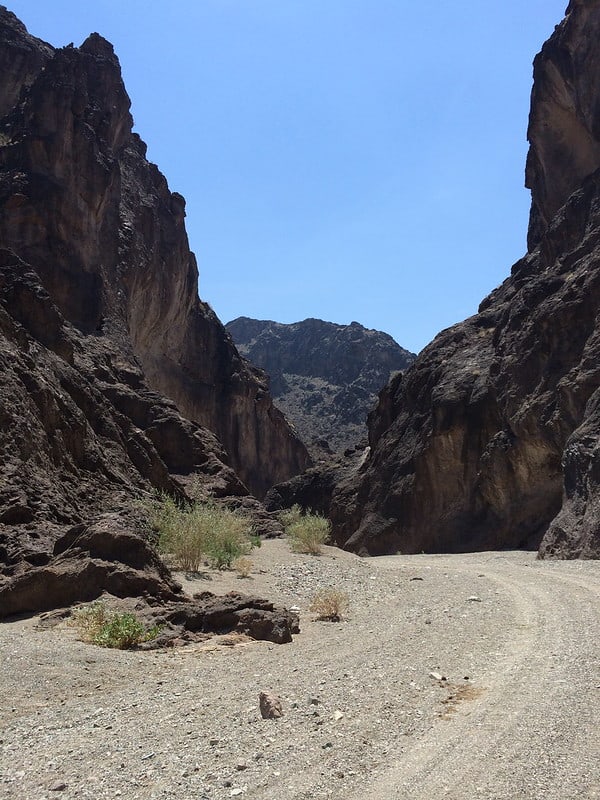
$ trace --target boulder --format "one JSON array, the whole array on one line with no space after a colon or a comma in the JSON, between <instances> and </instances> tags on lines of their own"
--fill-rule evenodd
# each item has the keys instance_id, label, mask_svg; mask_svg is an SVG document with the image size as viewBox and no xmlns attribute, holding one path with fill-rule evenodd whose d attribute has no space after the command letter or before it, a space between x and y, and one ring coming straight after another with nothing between
<instances>
[{"instance_id":1,"label":"boulder","mask_svg":"<svg viewBox=\"0 0 600 800\"><path fill-rule=\"evenodd\" d=\"M263 719L276 719L283 716L282 703L280 697L271 692L261 691L259 695L259 704L261 715Z\"/></svg>"}]
</instances>

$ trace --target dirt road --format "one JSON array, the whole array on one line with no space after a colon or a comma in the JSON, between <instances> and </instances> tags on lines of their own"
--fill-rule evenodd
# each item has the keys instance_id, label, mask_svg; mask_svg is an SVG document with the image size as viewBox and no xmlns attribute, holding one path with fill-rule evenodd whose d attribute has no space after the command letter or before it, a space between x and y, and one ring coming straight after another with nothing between
<instances>
[{"instance_id":1,"label":"dirt road","mask_svg":"<svg viewBox=\"0 0 600 800\"><path fill-rule=\"evenodd\" d=\"M431 563L435 569L453 569L468 573L485 568L486 577L498 585L502 595L515 606L515 620L509 637L481 676L482 695L464 704L448 725L436 725L402 758L396 761L371 785L365 785L356 796L373 800L449 798L459 800L482 797L487 800L600 798L600 573L594 565L515 563L515 558L469 556L434 560L420 559L420 564ZM381 566L394 571L396 559L380 560Z\"/></svg>"},{"instance_id":2,"label":"dirt road","mask_svg":"<svg viewBox=\"0 0 600 800\"><path fill-rule=\"evenodd\" d=\"M300 607L302 632L289 646L245 641L234 646L221 639L168 652L149 653L103 650L77 641L72 628L39 629L36 618L0 624L1 691L0 718L0 798L28 800L122 798L126 800L220 800L243 796L256 800L436 800L571 800L600 797L600 562L537 562L532 554L512 553L360 559L329 547L321 558L291 554L285 542L274 540L253 554L255 565L250 581L227 572L188 581L190 590L241 590ZM307 607L317 588L333 586L350 594L350 616L340 624L315 622ZM258 708L259 691L275 691L282 699L284 715L280 720L262 720Z\"/></svg>"}]
</instances>

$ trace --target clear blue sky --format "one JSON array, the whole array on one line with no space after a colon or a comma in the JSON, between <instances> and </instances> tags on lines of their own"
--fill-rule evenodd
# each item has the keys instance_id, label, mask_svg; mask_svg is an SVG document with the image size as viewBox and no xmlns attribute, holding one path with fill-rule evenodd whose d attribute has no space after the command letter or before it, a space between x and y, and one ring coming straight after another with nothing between
<instances>
[{"instance_id":1,"label":"clear blue sky","mask_svg":"<svg viewBox=\"0 0 600 800\"><path fill-rule=\"evenodd\" d=\"M524 253L530 194L523 188L532 59L563 15L568 0L454 0L171 0L167 3L150 0L2 0L26 24L30 32L56 45L79 44L94 30L111 40L120 59L137 130L148 145L148 155L167 177L171 188L187 197L187 231L200 267L200 293L224 322L241 315L291 322L313 316L344 324L354 320L389 333L402 345L417 352L441 329L474 313L480 300L509 274L510 266Z\"/></svg>"}]
</instances>

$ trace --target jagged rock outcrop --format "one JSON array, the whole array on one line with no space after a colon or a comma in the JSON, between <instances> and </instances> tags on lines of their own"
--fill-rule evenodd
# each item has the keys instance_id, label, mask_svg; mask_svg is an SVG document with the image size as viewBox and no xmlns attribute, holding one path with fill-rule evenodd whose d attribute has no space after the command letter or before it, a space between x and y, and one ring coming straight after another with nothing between
<instances>
[{"instance_id":1,"label":"jagged rock outcrop","mask_svg":"<svg viewBox=\"0 0 600 800\"><path fill-rule=\"evenodd\" d=\"M600 165L600 49L597 45L600 35L600 20L597 0L572 0L567 10L567 19L544 45L534 62L534 79L528 133L530 145L526 168L526 185L533 192L528 237L528 248L531 252L537 245L554 216L585 178Z\"/></svg>"},{"instance_id":2,"label":"jagged rock outcrop","mask_svg":"<svg viewBox=\"0 0 600 800\"><path fill-rule=\"evenodd\" d=\"M145 595L159 601L178 600L182 588L172 580L169 571L146 541L117 514L107 514L86 525L74 526L55 542L51 555L42 563L24 571L21 565L16 566L12 580L0 581L0 619L11 615L70 606L77 602L95 600L105 592L121 597Z\"/></svg>"},{"instance_id":3,"label":"jagged rock outcrop","mask_svg":"<svg viewBox=\"0 0 600 800\"><path fill-rule=\"evenodd\" d=\"M34 554L47 551L61 526L79 524L100 507L120 507L125 497L154 488L182 494L182 476L194 474L216 495L245 495L248 491L228 464L222 447L211 432L182 417L173 403L149 389L136 362L128 360L107 336L86 336L66 321L39 280L39 276L10 251L0 250L0 553L5 563L39 558Z\"/></svg>"},{"instance_id":4,"label":"jagged rock outcrop","mask_svg":"<svg viewBox=\"0 0 600 800\"><path fill-rule=\"evenodd\" d=\"M0 592L5 611L18 595L41 599L51 585L54 602L74 598L84 584L96 594L109 584L117 595L147 591L157 597L172 594L168 574L151 568L152 576L140 575L126 562L133 549L126 536L117 537L111 558L55 554L55 544L76 526L86 526L104 512L118 512L113 533L125 530L132 498L155 488L183 497L191 483L199 494L232 499L269 531L276 524L249 494L248 487L261 495L272 484L297 472L308 463L308 454L268 396L266 377L242 360L223 326L197 295L197 268L185 234L183 197L169 191L165 178L145 157L145 145L131 129L130 105L111 44L93 33L80 48L55 49L30 35L13 14L0 5L0 207Z\"/></svg>"},{"instance_id":5,"label":"jagged rock outcrop","mask_svg":"<svg viewBox=\"0 0 600 800\"><path fill-rule=\"evenodd\" d=\"M124 357L140 364L149 387L174 401L182 415L211 430L221 441L235 470L252 491L263 494L270 485L301 470L308 462L306 452L272 404L263 378L243 361L212 311L197 298L197 265L189 248L184 224L185 202L179 194L170 192L164 177L145 157L146 146L132 130L130 103L111 44L94 33L79 47L55 49L30 36L12 14L0 6L0 60L10 65L6 92L2 86L0 130L0 246L12 250L33 269L63 317L85 335L109 338Z\"/></svg>"},{"instance_id":6,"label":"jagged rock outcrop","mask_svg":"<svg viewBox=\"0 0 600 800\"><path fill-rule=\"evenodd\" d=\"M369 553L483 549L540 545L541 556L600 557L598 461L600 362L600 157L600 37L600 2L582 1L570 3L566 17L536 59L529 131L530 149L526 179L532 191L530 252L512 268L511 276L481 304L479 314L439 334L403 377L396 377L381 394L379 404L370 419L371 454L358 480L350 480L336 489L331 512L337 541L346 547Z\"/></svg>"},{"instance_id":7,"label":"jagged rock outcrop","mask_svg":"<svg viewBox=\"0 0 600 800\"><path fill-rule=\"evenodd\" d=\"M129 519L125 525L122 515L116 514L103 514L87 525L74 526L55 542L52 555L46 563L18 573L12 581L0 582L0 619L14 615L67 607L79 603L108 597L110 606L120 611L125 610L132 612L149 627L160 626L160 635L146 645L146 649L194 641L213 633L239 632L256 639L282 643L292 642L292 633L299 633L298 615L261 598L234 593L220 597L206 591L189 598L184 596L180 585L173 581L167 568L147 542L135 529L135 522ZM58 612L59 620L65 612Z\"/></svg>"},{"instance_id":8,"label":"jagged rock outcrop","mask_svg":"<svg viewBox=\"0 0 600 800\"><path fill-rule=\"evenodd\" d=\"M312 318L291 324L240 317L226 325L241 354L268 373L271 392L277 405L293 424L303 441L310 445L325 440L334 451L341 451L366 438L366 417L374 404L379 390L386 384L392 373L407 368L416 356L398 345L390 335L374 330L367 329L356 322L344 326Z\"/></svg>"}]
</instances>

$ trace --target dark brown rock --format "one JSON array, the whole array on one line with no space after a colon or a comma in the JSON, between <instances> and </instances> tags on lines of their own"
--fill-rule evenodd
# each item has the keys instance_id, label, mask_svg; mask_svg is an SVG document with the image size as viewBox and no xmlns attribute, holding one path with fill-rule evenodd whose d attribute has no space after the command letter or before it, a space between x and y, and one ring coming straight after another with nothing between
<instances>
[{"instance_id":1,"label":"dark brown rock","mask_svg":"<svg viewBox=\"0 0 600 800\"><path fill-rule=\"evenodd\" d=\"M226 454L213 434L181 416L172 402L147 388L141 371L108 338L86 336L64 320L34 271L9 251L0 250L0 454L0 539L5 540L5 560L9 563L45 548L49 553L61 525L78 524L99 511L153 488L182 494L180 474L194 475L203 481L209 493L248 494L246 489L226 462ZM1 526L21 526L11 533Z\"/></svg>"},{"instance_id":2,"label":"dark brown rock","mask_svg":"<svg viewBox=\"0 0 600 800\"><path fill-rule=\"evenodd\" d=\"M81 46L56 49L33 37L4 6L0 6L0 213L0 568L3 614L40 610L96 596L104 588L120 596L145 592L160 598L171 594L169 574L160 570L136 532L124 533L132 501L154 489L183 497L194 492L239 504L251 487L261 495L274 482L289 477L309 463L307 453L269 398L265 378L242 360L215 314L198 299L196 262L186 240L184 198L170 191L163 175L145 159L145 145L133 131L129 103L112 45L94 33ZM99 514L116 510L102 534L111 552L102 554L97 535L92 546L56 552L54 547L74 525L88 530ZM268 529L269 516L253 498L246 501ZM143 548L140 567L128 562L138 546Z\"/></svg>"},{"instance_id":3,"label":"dark brown rock","mask_svg":"<svg viewBox=\"0 0 600 800\"><path fill-rule=\"evenodd\" d=\"M148 542L133 517L125 518L118 514L104 514L90 524L74 526L55 542L53 555L42 565L35 567L19 563L11 574L0 578L0 619L12 616L68 607L78 603L94 601L109 594L110 606L113 610L126 610L135 613L149 628L157 624L163 629L158 640L148 643L147 647L172 645L175 640L194 640L196 634L221 634L234 632L280 644L292 642L292 635L299 632L298 616L264 599L232 592L221 597L205 591L191 599L183 597L180 585L173 581L169 571ZM120 601L135 597L134 604Z\"/></svg>"},{"instance_id":4,"label":"dark brown rock","mask_svg":"<svg viewBox=\"0 0 600 800\"><path fill-rule=\"evenodd\" d=\"M342 483L356 478L368 455L368 449L358 448L349 451L342 456L332 457L321 461L301 474L271 488L265 497L264 504L269 512L277 512L297 504L305 511L317 513L323 516L329 516L331 508L332 498L337 487Z\"/></svg>"},{"instance_id":5,"label":"dark brown rock","mask_svg":"<svg viewBox=\"0 0 600 800\"><path fill-rule=\"evenodd\" d=\"M54 49L42 41L33 37L29 36L24 25L4 6L0 4L0 25L2 29L3 46L0 50L0 73L2 77L2 90L0 94L0 119L17 104L23 87L32 83L46 63L52 56Z\"/></svg>"},{"instance_id":6,"label":"dark brown rock","mask_svg":"<svg viewBox=\"0 0 600 800\"><path fill-rule=\"evenodd\" d=\"M270 378L270 388L276 403L311 449L311 453L316 461L327 449L341 453L366 437L366 417L376 401L376 394L388 381L392 373L407 368L416 356L399 346L388 334L365 328L357 322L341 325L315 319L289 324L240 317L226 325L241 354L266 371Z\"/></svg>"},{"instance_id":7,"label":"dark brown rock","mask_svg":"<svg viewBox=\"0 0 600 800\"><path fill-rule=\"evenodd\" d=\"M600 558L600 520L598 499L600 495L600 463L599 438L600 424L599 393L597 389L590 398L585 410L583 422L570 437L563 453L564 494L562 507L558 515L554 518L541 543L539 554L541 558Z\"/></svg>"},{"instance_id":8,"label":"dark brown rock","mask_svg":"<svg viewBox=\"0 0 600 800\"><path fill-rule=\"evenodd\" d=\"M132 130L130 102L122 83L119 64L110 44L94 33L79 48L69 47L56 50L30 36L8 11L0 11L0 62L10 62L10 80L2 87L0 131L0 245L12 251L35 272L58 312L84 335L102 338L128 362L141 364L146 386L172 399L183 416L211 430L224 445L229 462L247 486L257 493L301 470L309 462L305 450L271 402L265 380L241 359L223 327L208 306L198 299L196 262L189 248L184 224L185 202L180 195L170 192L164 177L145 157L145 145ZM21 74L13 62L16 52L24 65Z\"/></svg>"},{"instance_id":9,"label":"dark brown rock","mask_svg":"<svg viewBox=\"0 0 600 800\"><path fill-rule=\"evenodd\" d=\"M531 252L512 267L511 276L483 302L477 315L439 334L402 378L394 379L381 394L378 407L370 419L371 456L360 476L340 484L330 508L338 543L364 553L470 550L509 547L538 547L542 556L600 557L597 517L596 441L600 432L596 393L600 383L600 267L600 156L596 148L600 85L598 78L600 3L572 2L568 14L536 60L536 84L532 96L529 136L532 144L528 165L528 184L532 187Z\"/></svg>"},{"instance_id":10,"label":"dark brown rock","mask_svg":"<svg viewBox=\"0 0 600 800\"><path fill-rule=\"evenodd\" d=\"M597 0L571 0L565 20L545 44L534 62L534 79L528 133L530 145L526 170L526 186L532 190L532 201L528 243L530 251L537 245L554 216L585 178L600 167L600 51L597 45L600 35L600 22Z\"/></svg>"},{"instance_id":11,"label":"dark brown rock","mask_svg":"<svg viewBox=\"0 0 600 800\"><path fill-rule=\"evenodd\" d=\"M15 574L0 580L0 618L18 614L38 612L68 606L78 602L95 600L106 591L118 597L147 596L165 601L175 599L182 588L172 580L168 570L140 533L129 529L117 514L103 516L89 525L82 525L72 528L56 542L53 556L46 565L24 569L22 564Z\"/></svg>"},{"instance_id":12,"label":"dark brown rock","mask_svg":"<svg viewBox=\"0 0 600 800\"><path fill-rule=\"evenodd\" d=\"M235 633L247 635L257 640L269 641L279 644L292 642L292 634L297 634L300 630L297 615L264 599L232 592L219 597L209 592L203 592L194 596L193 600L184 599L162 603L158 606L150 607L137 603L136 614L150 626L159 624L164 627L159 641L148 646L165 646L169 640L184 637Z\"/></svg>"}]
</instances>

